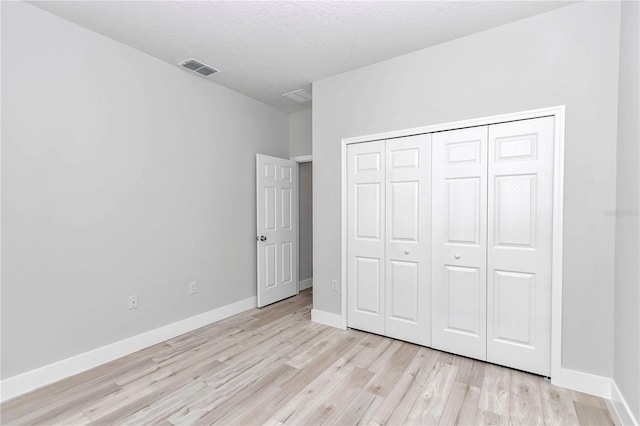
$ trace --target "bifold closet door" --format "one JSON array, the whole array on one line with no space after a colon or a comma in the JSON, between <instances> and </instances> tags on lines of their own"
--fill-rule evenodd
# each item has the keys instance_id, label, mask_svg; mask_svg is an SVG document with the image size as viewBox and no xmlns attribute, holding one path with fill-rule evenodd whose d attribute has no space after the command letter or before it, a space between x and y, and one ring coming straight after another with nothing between
<instances>
[{"instance_id":1,"label":"bifold closet door","mask_svg":"<svg viewBox=\"0 0 640 426\"><path fill-rule=\"evenodd\" d=\"M383 335L385 331L385 229L385 182L385 140L348 145L347 151L347 295L348 326L354 328Z\"/></svg>"},{"instance_id":2,"label":"bifold closet door","mask_svg":"<svg viewBox=\"0 0 640 426\"><path fill-rule=\"evenodd\" d=\"M432 136L432 207L432 347L477 359L486 359L486 277L487 171L487 144L488 130L485 126L437 133Z\"/></svg>"},{"instance_id":3,"label":"bifold closet door","mask_svg":"<svg viewBox=\"0 0 640 426\"><path fill-rule=\"evenodd\" d=\"M423 345L430 345L430 260L430 165L431 135L418 135L388 140L386 144L386 251L385 310L386 314L385 335Z\"/></svg>"},{"instance_id":4,"label":"bifold closet door","mask_svg":"<svg viewBox=\"0 0 640 426\"><path fill-rule=\"evenodd\" d=\"M546 117L489 126L488 248L487 353L488 361L547 376L550 375L552 221L554 117Z\"/></svg>"}]
</instances>

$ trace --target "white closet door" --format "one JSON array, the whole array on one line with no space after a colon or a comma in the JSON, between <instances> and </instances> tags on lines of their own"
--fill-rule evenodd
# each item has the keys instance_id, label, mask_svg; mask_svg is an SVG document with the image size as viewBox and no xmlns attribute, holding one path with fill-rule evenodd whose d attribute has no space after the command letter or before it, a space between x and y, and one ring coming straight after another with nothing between
<instances>
[{"instance_id":1,"label":"white closet door","mask_svg":"<svg viewBox=\"0 0 640 426\"><path fill-rule=\"evenodd\" d=\"M386 316L386 331L385 335L423 345L430 345L430 314L429 310L430 282L429 260L430 246L430 164L431 134L387 140L386 147Z\"/></svg>"},{"instance_id":2,"label":"white closet door","mask_svg":"<svg viewBox=\"0 0 640 426\"><path fill-rule=\"evenodd\" d=\"M432 347L478 359L486 359L486 243L487 199L487 135L489 129L485 126L437 133L433 134L432 163L433 172L432 179L433 197L432 228Z\"/></svg>"},{"instance_id":3,"label":"white closet door","mask_svg":"<svg viewBox=\"0 0 640 426\"><path fill-rule=\"evenodd\" d=\"M385 141L349 145L347 149L348 172L347 207L348 214L347 233L347 282L348 326L355 328L380 334L385 333L385 305L384 300L385 256Z\"/></svg>"},{"instance_id":4,"label":"white closet door","mask_svg":"<svg viewBox=\"0 0 640 426\"><path fill-rule=\"evenodd\" d=\"M550 371L552 220L554 117L539 118L489 126L489 188L488 231L488 324L487 361L549 376Z\"/></svg>"}]
</instances>

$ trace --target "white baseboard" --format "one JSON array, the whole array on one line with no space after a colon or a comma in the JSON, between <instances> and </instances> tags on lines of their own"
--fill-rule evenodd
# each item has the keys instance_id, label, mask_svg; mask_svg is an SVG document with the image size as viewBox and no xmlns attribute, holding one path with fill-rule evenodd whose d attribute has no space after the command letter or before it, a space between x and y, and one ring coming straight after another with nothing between
<instances>
[{"instance_id":1,"label":"white baseboard","mask_svg":"<svg viewBox=\"0 0 640 426\"><path fill-rule=\"evenodd\" d=\"M51 383L82 372L140 350L159 343L204 326L256 307L256 296L214 309L123 340L32 370L22 374L5 379L0 382L0 401L5 401Z\"/></svg>"},{"instance_id":2,"label":"white baseboard","mask_svg":"<svg viewBox=\"0 0 640 426\"><path fill-rule=\"evenodd\" d=\"M559 375L551 377L552 384L562 387L575 390L604 398L611 398L611 378L591 374L561 367Z\"/></svg>"},{"instance_id":3,"label":"white baseboard","mask_svg":"<svg viewBox=\"0 0 640 426\"><path fill-rule=\"evenodd\" d=\"M638 420L634 416L626 400L622 394L615 381L612 381L611 392L611 400L617 414L623 426L624 425L632 425L639 426Z\"/></svg>"},{"instance_id":4,"label":"white baseboard","mask_svg":"<svg viewBox=\"0 0 640 426\"><path fill-rule=\"evenodd\" d=\"M314 322L326 325L337 328L344 329L343 320L341 315L319 310L313 309L311 311L311 320Z\"/></svg>"},{"instance_id":5,"label":"white baseboard","mask_svg":"<svg viewBox=\"0 0 640 426\"><path fill-rule=\"evenodd\" d=\"M308 278L299 282L299 291L301 291L312 287L313 280L312 278Z\"/></svg>"}]
</instances>

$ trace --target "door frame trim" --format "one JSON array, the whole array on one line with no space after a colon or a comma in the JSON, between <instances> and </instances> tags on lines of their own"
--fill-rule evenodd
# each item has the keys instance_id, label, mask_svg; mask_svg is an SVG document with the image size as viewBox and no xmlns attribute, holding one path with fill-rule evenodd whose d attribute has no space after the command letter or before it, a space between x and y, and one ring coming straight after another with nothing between
<instances>
[{"instance_id":1,"label":"door frame trim","mask_svg":"<svg viewBox=\"0 0 640 426\"><path fill-rule=\"evenodd\" d=\"M354 137L342 138L341 143L341 283L340 289L341 299L341 328L347 329L347 303L346 296L347 274L346 268L347 262L347 146L351 144L396 138L459 129L469 127L482 126L514 121L554 116L554 144L553 189L552 243L551 314L551 378L553 384L557 384L561 380L562 358L562 278L563 256L563 209L564 163L565 114L565 105L557 106L497 115L387 132Z\"/></svg>"},{"instance_id":2,"label":"door frame trim","mask_svg":"<svg viewBox=\"0 0 640 426\"><path fill-rule=\"evenodd\" d=\"M312 155L304 155L302 156L290 157L290 160L295 160L297 164L298 163L312 162Z\"/></svg>"}]
</instances>

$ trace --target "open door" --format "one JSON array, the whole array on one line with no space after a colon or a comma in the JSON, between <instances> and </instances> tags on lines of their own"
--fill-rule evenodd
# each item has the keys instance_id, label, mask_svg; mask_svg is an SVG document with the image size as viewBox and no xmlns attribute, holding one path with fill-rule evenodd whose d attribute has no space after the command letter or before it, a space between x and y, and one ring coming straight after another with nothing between
<instances>
[{"instance_id":1,"label":"open door","mask_svg":"<svg viewBox=\"0 0 640 426\"><path fill-rule=\"evenodd\" d=\"M257 200L257 299L258 308L292 296L298 293L297 248L297 165L295 161L257 154L256 158Z\"/></svg>"}]
</instances>

